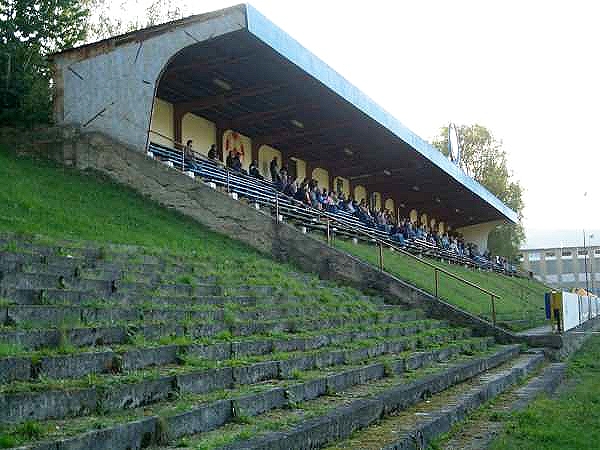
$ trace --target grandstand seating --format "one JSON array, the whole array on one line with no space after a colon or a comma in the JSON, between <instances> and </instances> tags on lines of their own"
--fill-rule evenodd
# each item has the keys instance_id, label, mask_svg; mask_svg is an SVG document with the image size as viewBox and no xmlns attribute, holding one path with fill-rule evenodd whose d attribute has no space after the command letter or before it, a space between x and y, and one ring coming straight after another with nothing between
<instances>
[{"instance_id":1,"label":"grandstand seating","mask_svg":"<svg viewBox=\"0 0 600 450\"><path fill-rule=\"evenodd\" d=\"M434 258L479 269L491 270L513 276L518 274L515 266L507 263L501 264L487 259L479 255L471 257L442 248L422 239L406 239L402 244L392 238L387 232L365 223L346 211L340 210L334 213L316 209L278 191L270 181L259 179L224 167L220 161L210 160L198 155L192 160L185 160L182 151L154 143L150 143L148 155L190 175L196 176L215 187L219 187L244 198L257 206L270 208L282 218L308 229L317 230L337 236L351 238L369 242L380 242L392 248L401 248L413 254Z\"/></svg>"}]
</instances>

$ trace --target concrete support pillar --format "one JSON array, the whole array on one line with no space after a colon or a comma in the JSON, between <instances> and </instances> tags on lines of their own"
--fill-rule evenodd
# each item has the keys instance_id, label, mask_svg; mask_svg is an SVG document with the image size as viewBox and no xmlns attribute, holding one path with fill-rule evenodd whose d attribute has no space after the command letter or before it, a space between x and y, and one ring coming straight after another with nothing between
<instances>
[{"instance_id":1,"label":"concrete support pillar","mask_svg":"<svg viewBox=\"0 0 600 450\"><path fill-rule=\"evenodd\" d=\"M182 119L186 112L182 109L175 105L174 104L173 113L173 123L174 137L173 135L174 143L174 148L181 148L186 143L183 143L182 128Z\"/></svg>"},{"instance_id":2,"label":"concrete support pillar","mask_svg":"<svg viewBox=\"0 0 600 450\"><path fill-rule=\"evenodd\" d=\"M225 130L222 126L218 125L216 128L216 143L215 141L217 151L217 155L220 161L224 161L225 160L223 152L223 140L226 129Z\"/></svg>"}]
</instances>

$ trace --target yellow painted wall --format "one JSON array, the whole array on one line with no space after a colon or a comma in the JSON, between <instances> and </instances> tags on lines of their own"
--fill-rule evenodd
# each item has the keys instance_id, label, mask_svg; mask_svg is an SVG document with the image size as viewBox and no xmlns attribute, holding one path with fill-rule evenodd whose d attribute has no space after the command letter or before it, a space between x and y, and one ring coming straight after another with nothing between
<instances>
[{"instance_id":1,"label":"yellow painted wall","mask_svg":"<svg viewBox=\"0 0 600 450\"><path fill-rule=\"evenodd\" d=\"M411 222L416 223L418 219L418 212L414 209L412 210L411 210L409 215Z\"/></svg>"},{"instance_id":2,"label":"yellow painted wall","mask_svg":"<svg viewBox=\"0 0 600 450\"><path fill-rule=\"evenodd\" d=\"M444 232L445 234L445 223L443 222L439 222L438 224L438 228L439 232L443 234Z\"/></svg>"},{"instance_id":3,"label":"yellow painted wall","mask_svg":"<svg viewBox=\"0 0 600 450\"><path fill-rule=\"evenodd\" d=\"M312 178L318 182L318 186L321 190L324 188L326 188L328 192L330 190L329 181L329 175L327 170L320 168L315 168L312 173Z\"/></svg>"},{"instance_id":4,"label":"yellow painted wall","mask_svg":"<svg viewBox=\"0 0 600 450\"><path fill-rule=\"evenodd\" d=\"M270 170L269 169L270 163L273 157L277 155L279 168L281 168L282 160L280 151L271 147L267 145L262 145L259 149L258 153L259 157L259 169L261 173L267 180L271 180Z\"/></svg>"},{"instance_id":5,"label":"yellow painted wall","mask_svg":"<svg viewBox=\"0 0 600 450\"><path fill-rule=\"evenodd\" d=\"M173 105L170 103L155 97L153 108L150 131L155 131L169 138L167 139L154 133L150 132L150 141L153 142L170 147L174 146L172 140L174 136L173 109Z\"/></svg>"},{"instance_id":6,"label":"yellow painted wall","mask_svg":"<svg viewBox=\"0 0 600 450\"><path fill-rule=\"evenodd\" d=\"M367 192L365 187L361 185L359 185L354 188L354 198L357 202L361 203L359 202L364 199L366 202L367 198Z\"/></svg>"},{"instance_id":7,"label":"yellow painted wall","mask_svg":"<svg viewBox=\"0 0 600 450\"><path fill-rule=\"evenodd\" d=\"M306 171L306 162L303 160L296 158L296 162L297 178L299 182L303 181L306 176L307 176Z\"/></svg>"},{"instance_id":8,"label":"yellow painted wall","mask_svg":"<svg viewBox=\"0 0 600 450\"><path fill-rule=\"evenodd\" d=\"M431 231L437 231L436 227L436 219L434 218L430 218L429 223L429 227Z\"/></svg>"},{"instance_id":9,"label":"yellow painted wall","mask_svg":"<svg viewBox=\"0 0 600 450\"><path fill-rule=\"evenodd\" d=\"M389 198L387 200L386 198L384 205L385 209L388 209L392 214L395 219L396 216L395 203L393 199Z\"/></svg>"},{"instance_id":10,"label":"yellow painted wall","mask_svg":"<svg viewBox=\"0 0 600 450\"><path fill-rule=\"evenodd\" d=\"M426 213L422 213L420 217L420 223L418 224L427 224L428 222L428 217Z\"/></svg>"},{"instance_id":11,"label":"yellow painted wall","mask_svg":"<svg viewBox=\"0 0 600 450\"><path fill-rule=\"evenodd\" d=\"M335 177L334 180L334 185L332 188L337 191L338 180L341 180L342 186L342 190L345 194L349 194L350 190L350 181L342 177Z\"/></svg>"},{"instance_id":12,"label":"yellow painted wall","mask_svg":"<svg viewBox=\"0 0 600 450\"><path fill-rule=\"evenodd\" d=\"M193 141L192 146L195 152L206 156L211 145L216 144L216 128L215 124L203 118L193 114L189 113L182 118L182 143L186 143L190 139Z\"/></svg>"},{"instance_id":13,"label":"yellow painted wall","mask_svg":"<svg viewBox=\"0 0 600 450\"><path fill-rule=\"evenodd\" d=\"M248 137L232 130L226 130L223 136L223 141L222 145L224 158L226 158L230 150L241 153L242 168L247 171L252 161L251 148L251 139Z\"/></svg>"}]
</instances>

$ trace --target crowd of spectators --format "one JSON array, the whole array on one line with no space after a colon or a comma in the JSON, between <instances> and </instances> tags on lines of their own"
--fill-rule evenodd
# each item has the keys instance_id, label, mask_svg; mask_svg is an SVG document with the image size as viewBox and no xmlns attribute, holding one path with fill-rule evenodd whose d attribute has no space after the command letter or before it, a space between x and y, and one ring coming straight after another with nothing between
<instances>
[{"instance_id":1,"label":"crowd of spectators","mask_svg":"<svg viewBox=\"0 0 600 450\"><path fill-rule=\"evenodd\" d=\"M461 235L457 233L442 232L431 228L427 223L420 223L407 218L395 218L392 212L384 208L375 208L368 204L364 198L358 201L341 191L328 190L324 188L320 188L316 180L308 178L300 179L288 173L286 166L279 167L278 158L274 156L269 165L269 172L271 180L278 191L313 208L335 214L346 214L354 217L367 226L388 234L391 239L397 242L402 246L408 241L418 241L481 262L493 262L500 265L504 265L508 262L503 258L497 256L493 257L488 251L482 253L475 244L465 242ZM242 167L241 153L231 150L226 157L225 164L227 168L263 180L257 161L252 161L247 172ZM218 160L216 146L212 145L208 153L209 160ZM188 141L184 149L187 157L193 159L192 142Z\"/></svg>"},{"instance_id":2,"label":"crowd of spectators","mask_svg":"<svg viewBox=\"0 0 600 450\"><path fill-rule=\"evenodd\" d=\"M391 239L403 245L408 241L418 240L465 257L482 261L492 261L489 251L481 253L476 244L466 243L460 234L444 232L430 228L428 224L415 222L407 218L402 218L398 221L389 209L372 207L364 198L358 201L341 191L329 190L319 187L317 180L306 177L301 180L289 174L285 166L279 168L276 156L270 163L269 168L272 181L278 191L316 209L335 214L348 214L358 219L366 226L387 233ZM250 169L250 175L263 179L259 172L255 160Z\"/></svg>"}]
</instances>

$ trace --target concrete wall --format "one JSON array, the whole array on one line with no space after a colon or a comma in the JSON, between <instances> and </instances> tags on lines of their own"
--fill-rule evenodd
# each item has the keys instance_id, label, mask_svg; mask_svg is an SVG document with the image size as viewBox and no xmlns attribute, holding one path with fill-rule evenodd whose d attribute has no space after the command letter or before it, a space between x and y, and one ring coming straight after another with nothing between
<instances>
[{"instance_id":1,"label":"concrete wall","mask_svg":"<svg viewBox=\"0 0 600 450\"><path fill-rule=\"evenodd\" d=\"M160 99L155 99L152 112L150 140L159 144L171 147L173 146L174 134L173 109L173 105L170 103Z\"/></svg>"},{"instance_id":2,"label":"concrete wall","mask_svg":"<svg viewBox=\"0 0 600 450\"><path fill-rule=\"evenodd\" d=\"M55 101L54 115L56 123L80 125L87 130L103 132L115 139L139 150L144 150L150 124L156 87L165 66L179 51L198 42L245 28L246 20L244 7L231 10L225 15L217 13L207 15L203 21L183 24L169 32L167 37L163 34L148 37L142 41L132 41L97 47L89 52L70 52L56 57L54 61Z\"/></svg>"},{"instance_id":3,"label":"concrete wall","mask_svg":"<svg viewBox=\"0 0 600 450\"><path fill-rule=\"evenodd\" d=\"M329 175L328 171L322 168L315 168L312 172L312 178L318 182L318 186L321 191L324 188L326 188L328 192L330 190L329 181Z\"/></svg>"},{"instance_id":4,"label":"concrete wall","mask_svg":"<svg viewBox=\"0 0 600 450\"><path fill-rule=\"evenodd\" d=\"M385 201L384 205L385 209L387 209L391 211L395 218L396 211L395 208L395 203L393 199L391 198L387 198Z\"/></svg>"},{"instance_id":5,"label":"concrete wall","mask_svg":"<svg viewBox=\"0 0 600 450\"><path fill-rule=\"evenodd\" d=\"M359 185L354 188L354 198L358 203L362 200L367 200L367 192L365 187L361 185Z\"/></svg>"},{"instance_id":6,"label":"concrete wall","mask_svg":"<svg viewBox=\"0 0 600 450\"><path fill-rule=\"evenodd\" d=\"M463 235L465 242L475 243L481 252L485 251L488 247L488 238L489 234L495 227L504 222L500 221L491 221L470 226L462 227L455 230Z\"/></svg>"},{"instance_id":7,"label":"concrete wall","mask_svg":"<svg viewBox=\"0 0 600 450\"><path fill-rule=\"evenodd\" d=\"M259 157L258 164L259 162L259 169L261 173L267 180L271 180L270 169L270 163L274 156L278 157L277 158L278 165L281 169L282 161L282 155L280 151L274 148L267 145L262 145L259 149L258 153Z\"/></svg>"},{"instance_id":8,"label":"concrete wall","mask_svg":"<svg viewBox=\"0 0 600 450\"><path fill-rule=\"evenodd\" d=\"M182 143L186 143L190 138L193 142L192 144L194 151L206 156L211 145L216 144L216 127L214 123L196 115L190 113L183 115L181 127L182 137Z\"/></svg>"}]
</instances>

